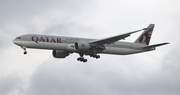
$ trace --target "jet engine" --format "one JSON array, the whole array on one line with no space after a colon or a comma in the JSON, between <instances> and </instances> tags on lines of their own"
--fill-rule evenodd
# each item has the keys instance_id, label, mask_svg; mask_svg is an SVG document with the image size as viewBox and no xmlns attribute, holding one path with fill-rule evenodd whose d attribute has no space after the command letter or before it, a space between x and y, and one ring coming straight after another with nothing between
<instances>
[{"instance_id":1,"label":"jet engine","mask_svg":"<svg viewBox=\"0 0 180 95\"><path fill-rule=\"evenodd\" d=\"M53 53L53 57L58 58L64 58L69 55L69 53L64 51L58 50L53 50L52 55Z\"/></svg>"},{"instance_id":2,"label":"jet engine","mask_svg":"<svg viewBox=\"0 0 180 95\"><path fill-rule=\"evenodd\" d=\"M82 51L89 50L91 47L88 42L82 41L78 41L77 43L76 41L74 45L76 50L78 51Z\"/></svg>"}]
</instances>

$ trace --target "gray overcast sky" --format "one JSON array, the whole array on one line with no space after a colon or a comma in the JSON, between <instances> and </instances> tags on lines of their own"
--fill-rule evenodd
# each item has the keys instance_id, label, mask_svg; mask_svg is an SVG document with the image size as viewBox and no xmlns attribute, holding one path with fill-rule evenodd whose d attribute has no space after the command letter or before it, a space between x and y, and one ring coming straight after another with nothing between
<instances>
[{"instance_id":1,"label":"gray overcast sky","mask_svg":"<svg viewBox=\"0 0 180 95\"><path fill-rule=\"evenodd\" d=\"M19 0L13 1L9 0L0 1L0 50L1 54L0 57L0 95L180 95L180 54L179 47L180 39L177 34L180 30L180 0L97 0L51 0L47 1L27 0ZM19 47L13 44L12 41L15 37L25 34L44 34L57 35L81 37L94 38L98 39L123 33L147 27L151 23L156 24L150 44L154 44L162 42L169 42L172 44L157 48L156 51L126 56L108 55L101 55L101 58L97 60L87 56L88 61L86 64L76 61L78 54L73 54L64 59L56 59L52 57L52 51L46 50L27 49L28 53L27 55L23 55L23 50ZM133 42L141 33L137 33L126 39L126 41Z\"/></svg>"}]
</instances>

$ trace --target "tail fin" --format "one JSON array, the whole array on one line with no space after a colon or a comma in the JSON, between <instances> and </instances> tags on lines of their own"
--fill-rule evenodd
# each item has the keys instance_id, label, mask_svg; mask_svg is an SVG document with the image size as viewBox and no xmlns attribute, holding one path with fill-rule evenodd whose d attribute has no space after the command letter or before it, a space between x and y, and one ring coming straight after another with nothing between
<instances>
[{"instance_id":1,"label":"tail fin","mask_svg":"<svg viewBox=\"0 0 180 95\"><path fill-rule=\"evenodd\" d=\"M153 30L155 25L154 24L150 24L145 30L138 38L135 42L136 43L140 43L145 45L149 45L149 44Z\"/></svg>"}]
</instances>

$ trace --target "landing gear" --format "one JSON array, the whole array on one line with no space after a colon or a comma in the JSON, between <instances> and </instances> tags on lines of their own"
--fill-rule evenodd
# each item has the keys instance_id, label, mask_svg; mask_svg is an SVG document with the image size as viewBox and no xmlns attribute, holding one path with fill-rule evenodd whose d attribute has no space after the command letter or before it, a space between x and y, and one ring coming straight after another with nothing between
<instances>
[{"instance_id":1,"label":"landing gear","mask_svg":"<svg viewBox=\"0 0 180 95\"><path fill-rule=\"evenodd\" d=\"M24 51L24 55L26 55L27 54L26 47L21 46L21 47Z\"/></svg>"},{"instance_id":2,"label":"landing gear","mask_svg":"<svg viewBox=\"0 0 180 95\"><path fill-rule=\"evenodd\" d=\"M100 58L100 55L95 54L92 54L89 56L97 59Z\"/></svg>"},{"instance_id":3,"label":"landing gear","mask_svg":"<svg viewBox=\"0 0 180 95\"><path fill-rule=\"evenodd\" d=\"M87 58L86 60L83 56L85 55L80 53L79 55L81 56L78 58L77 57L77 61L84 62L84 63L87 62ZM100 58L100 55L95 54L97 53L93 53L89 55L91 56L90 57L96 58L96 59Z\"/></svg>"},{"instance_id":4,"label":"landing gear","mask_svg":"<svg viewBox=\"0 0 180 95\"><path fill-rule=\"evenodd\" d=\"M87 59L86 59L82 56L85 54L80 54L81 57L77 58L77 60L85 63L86 61L87 63Z\"/></svg>"},{"instance_id":5,"label":"landing gear","mask_svg":"<svg viewBox=\"0 0 180 95\"><path fill-rule=\"evenodd\" d=\"M27 54L27 51L24 51L24 54Z\"/></svg>"},{"instance_id":6,"label":"landing gear","mask_svg":"<svg viewBox=\"0 0 180 95\"><path fill-rule=\"evenodd\" d=\"M77 58L77 60L83 62L87 62L87 59L82 58L84 57L81 57Z\"/></svg>"}]
</instances>

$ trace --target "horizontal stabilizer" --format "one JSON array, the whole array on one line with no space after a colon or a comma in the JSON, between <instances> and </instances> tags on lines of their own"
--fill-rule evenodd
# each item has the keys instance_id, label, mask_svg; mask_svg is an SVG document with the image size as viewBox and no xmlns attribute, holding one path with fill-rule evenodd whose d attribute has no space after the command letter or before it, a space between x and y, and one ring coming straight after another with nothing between
<instances>
[{"instance_id":1,"label":"horizontal stabilizer","mask_svg":"<svg viewBox=\"0 0 180 95\"><path fill-rule=\"evenodd\" d=\"M145 49L153 48L164 45L168 44L170 43L163 43L159 44L151 45L143 47Z\"/></svg>"}]
</instances>

